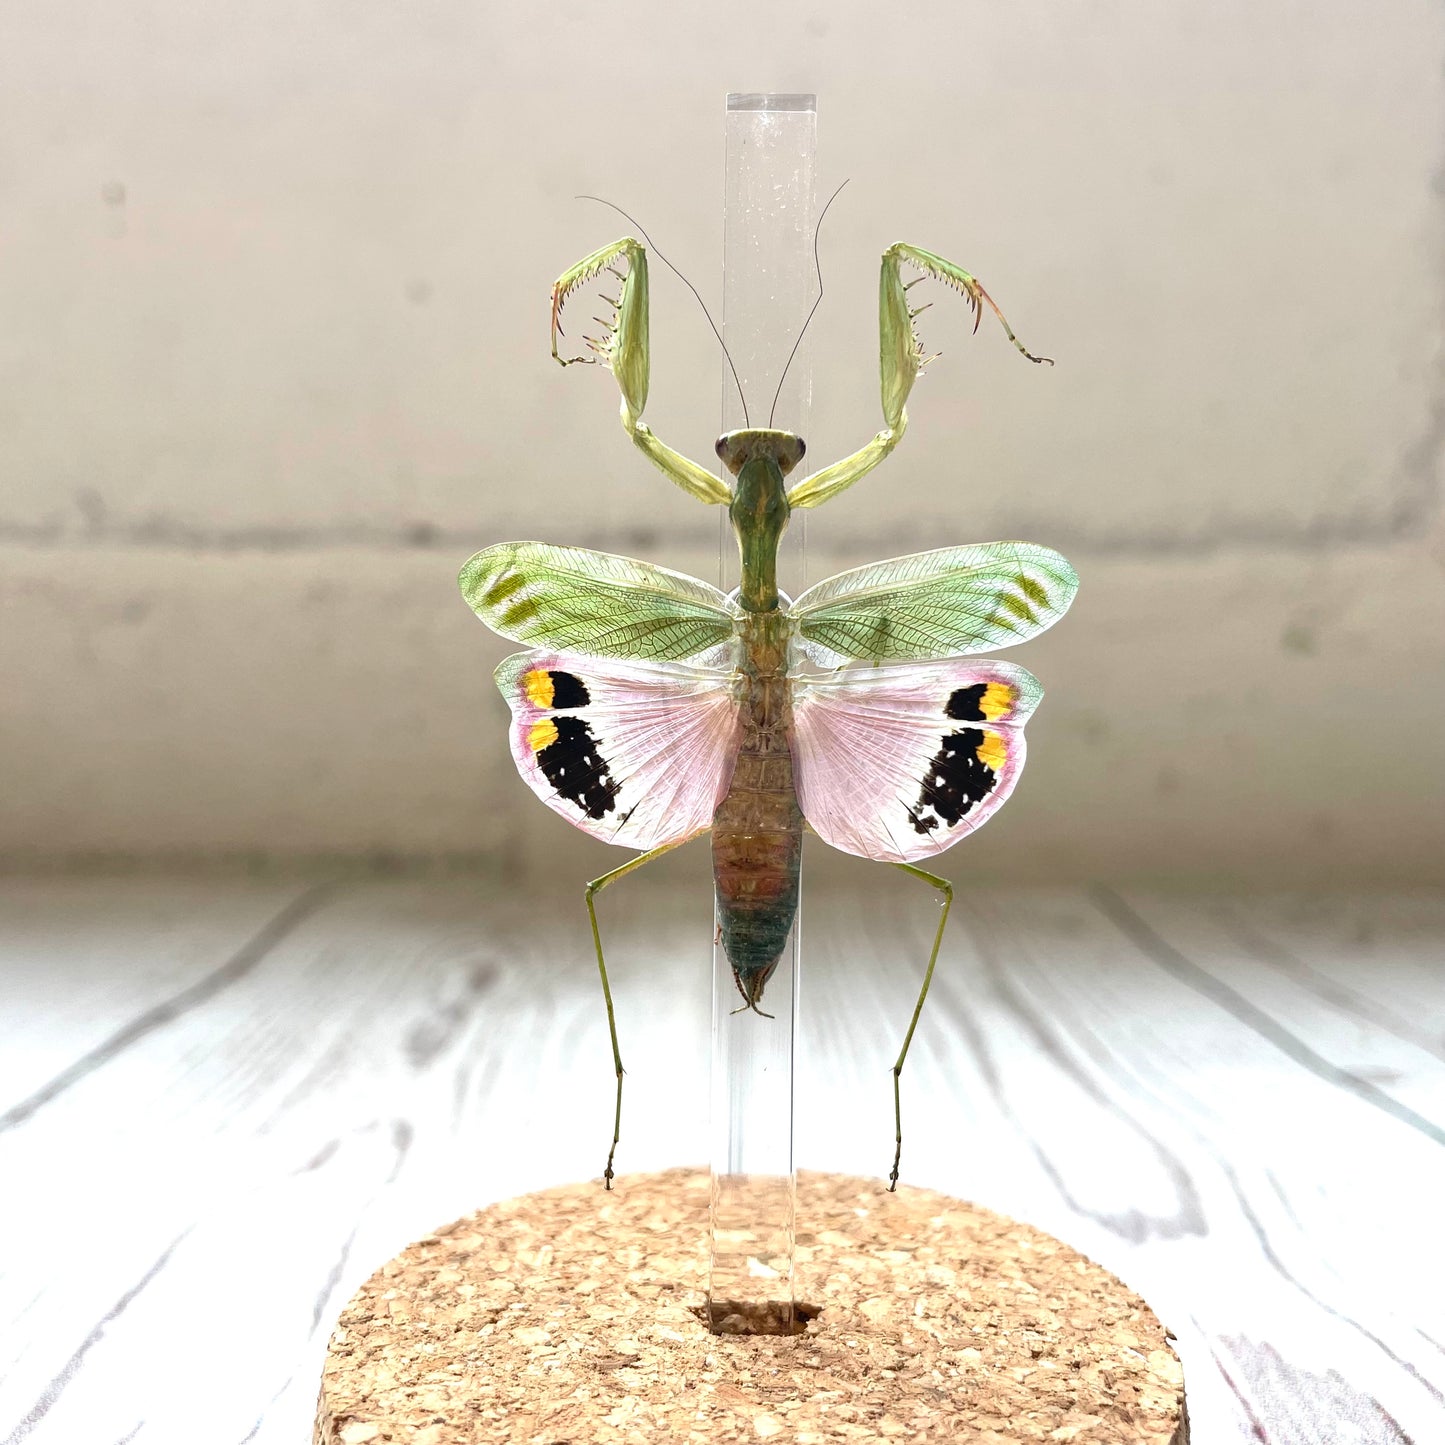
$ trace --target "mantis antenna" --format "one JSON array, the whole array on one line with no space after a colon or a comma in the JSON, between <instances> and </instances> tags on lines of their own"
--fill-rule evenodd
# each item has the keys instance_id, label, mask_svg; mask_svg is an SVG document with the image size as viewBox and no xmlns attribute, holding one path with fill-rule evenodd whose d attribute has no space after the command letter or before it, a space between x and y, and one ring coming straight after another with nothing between
<instances>
[{"instance_id":1,"label":"mantis antenna","mask_svg":"<svg viewBox=\"0 0 1445 1445\"><path fill-rule=\"evenodd\" d=\"M769 414L768 427L772 427L777 404L780 397L784 381L813 317L823 298L824 284L819 253L819 239L823 220L834 201L848 183L846 178L833 192L819 216L813 240L813 251L818 283L818 292L791 350L780 377Z\"/></svg>"},{"instance_id":2,"label":"mantis antenna","mask_svg":"<svg viewBox=\"0 0 1445 1445\"><path fill-rule=\"evenodd\" d=\"M610 200L590 194L583 194L574 198L590 200L608 206L626 219L638 232L647 243L654 255L666 265L694 295L722 349L739 396L743 411L745 425L751 426L746 400L736 368L720 332L696 287L657 247L643 227L628 213Z\"/></svg>"}]
</instances>

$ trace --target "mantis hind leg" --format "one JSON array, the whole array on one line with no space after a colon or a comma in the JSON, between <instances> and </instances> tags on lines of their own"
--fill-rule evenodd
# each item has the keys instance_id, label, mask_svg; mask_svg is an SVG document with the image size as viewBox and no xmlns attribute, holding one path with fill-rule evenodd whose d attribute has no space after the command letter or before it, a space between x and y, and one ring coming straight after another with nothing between
<instances>
[{"instance_id":1,"label":"mantis hind leg","mask_svg":"<svg viewBox=\"0 0 1445 1445\"><path fill-rule=\"evenodd\" d=\"M603 1177L605 1186L609 1191L614 1175L613 1163L620 1138L623 1078L624 1072L616 1028L614 1007L594 903L595 894L690 839L680 839L652 849L586 884L585 896L605 1003L616 1082L613 1134Z\"/></svg>"},{"instance_id":2,"label":"mantis hind leg","mask_svg":"<svg viewBox=\"0 0 1445 1445\"><path fill-rule=\"evenodd\" d=\"M902 1140L900 1076L930 988L954 894L953 885L947 880L905 863L894 863L895 867L929 885L942 895L942 908L927 967L902 1046L892 1069L895 1123L895 1152L889 1179L889 1191L894 1191L899 1178Z\"/></svg>"}]
</instances>

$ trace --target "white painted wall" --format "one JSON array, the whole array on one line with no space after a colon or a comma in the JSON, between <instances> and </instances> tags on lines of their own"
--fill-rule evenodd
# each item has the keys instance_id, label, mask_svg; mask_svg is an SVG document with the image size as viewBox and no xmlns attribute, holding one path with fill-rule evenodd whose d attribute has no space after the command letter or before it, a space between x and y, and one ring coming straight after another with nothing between
<instances>
[{"instance_id":1,"label":"white painted wall","mask_svg":"<svg viewBox=\"0 0 1445 1445\"><path fill-rule=\"evenodd\" d=\"M567 830L512 777L488 670L503 651L456 597L454 570L475 546L517 535L604 546L713 575L717 518L664 483L625 443L607 377L556 369L547 354L546 292L555 274L620 228L576 191L613 195L710 294L718 294L721 99L728 88L818 91L823 178L852 177L824 238L830 292L816 329L812 458L843 453L876 428L876 254L896 238L939 249L977 272L1054 370L1030 368L948 303L924 318L944 355L916 394L910 438L884 470L810 522L812 574L912 548L1014 534L1063 547L1085 579L1067 622L1018 654L1049 687L1020 794L986 833L949 856L955 873L1428 879L1445 843L1445 537L1437 513L1442 426L1441 11L1418 0L1366 11L1355 3L1075 4L776 5L383 3L22 0L0 16L0 857L16 864L137 855L478 854L539 864L574 849ZM720 392L712 340L681 287L655 274L653 425L683 450L709 457Z\"/></svg>"}]
</instances>

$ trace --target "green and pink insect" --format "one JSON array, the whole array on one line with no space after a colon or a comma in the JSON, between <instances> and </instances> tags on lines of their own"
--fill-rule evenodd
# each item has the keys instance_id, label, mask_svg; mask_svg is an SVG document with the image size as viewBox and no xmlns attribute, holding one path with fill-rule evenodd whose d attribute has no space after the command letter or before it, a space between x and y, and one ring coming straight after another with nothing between
<instances>
[{"instance_id":1,"label":"green and pink insect","mask_svg":"<svg viewBox=\"0 0 1445 1445\"><path fill-rule=\"evenodd\" d=\"M843 852L893 864L939 891L943 905L924 979L892 1074L896 1140L889 1187L897 1182L902 1139L899 1079L931 982L953 894L950 882L914 866L982 826L1011 794L1025 761L1024 726L1043 694L1039 683L1019 665L974 656L1024 641L1057 622L1075 597L1077 574L1057 551L1019 541L928 550L843 572L788 600L776 583L777 548L793 510L817 507L859 481L894 449L907 427L906 401L925 360L901 272L903 263L961 292L978 319L988 305L1019 352L1033 361L979 282L961 267L909 244L892 245L881 257L880 347L883 430L853 455L787 484L805 454L804 440L788 431L750 428L726 433L715 447L733 485L664 444L641 419L650 382L647 251L629 236L593 253L561 276L552 291L553 355L561 362L598 359L621 387L623 427L663 474L701 502L727 507L741 554L741 586L730 596L705 582L646 562L575 547L516 541L488 547L466 562L459 579L466 601L495 632L530 648L503 661L494 676L512 712L511 746L520 775L546 804L592 837L642 854L586 885L586 900L607 1011L616 1080L613 1138L603 1176L609 1188L620 1134L623 1068L594 898L599 891L660 855L710 830L721 940L746 1008L758 1009L796 917L804 827ZM607 271L621 288L590 358L557 355L558 320L570 292Z\"/></svg>"}]
</instances>

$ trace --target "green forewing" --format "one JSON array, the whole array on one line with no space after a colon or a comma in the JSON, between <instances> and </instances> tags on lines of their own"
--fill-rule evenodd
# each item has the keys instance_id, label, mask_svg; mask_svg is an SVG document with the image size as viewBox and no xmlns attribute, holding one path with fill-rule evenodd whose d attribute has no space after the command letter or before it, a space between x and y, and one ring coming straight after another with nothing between
<instances>
[{"instance_id":1,"label":"green forewing","mask_svg":"<svg viewBox=\"0 0 1445 1445\"><path fill-rule=\"evenodd\" d=\"M491 547L474 555L462 568L458 582L467 601L487 625L504 637L535 646L556 646L594 655L645 661L681 661L696 657L731 637L734 617L724 593L697 579L629 558L585 549L518 541Z\"/></svg>"},{"instance_id":2,"label":"green forewing","mask_svg":"<svg viewBox=\"0 0 1445 1445\"><path fill-rule=\"evenodd\" d=\"M828 666L848 662L926 661L1016 645L1051 626L1067 609L1077 589L1078 578L1066 559L1051 549L1020 542L997 542L929 551L884 561L839 574L803 592L792 609L804 646L814 660Z\"/></svg>"}]
</instances>

